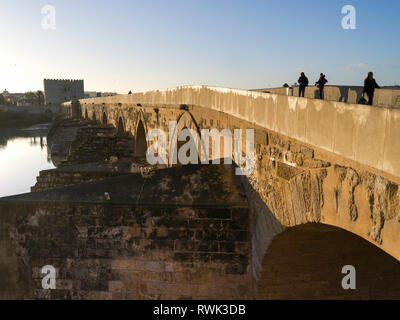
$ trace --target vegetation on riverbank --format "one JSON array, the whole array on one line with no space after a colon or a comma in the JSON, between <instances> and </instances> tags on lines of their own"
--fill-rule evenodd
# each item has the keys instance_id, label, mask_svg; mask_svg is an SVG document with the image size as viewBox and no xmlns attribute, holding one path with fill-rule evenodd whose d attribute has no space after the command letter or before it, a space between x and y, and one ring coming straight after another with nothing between
<instances>
[{"instance_id":1,"label":"vegetation on riverbank","mask_svg":"<svg viewBox=\"0 0 400 320\"><path fill-rule=\"evenodd\" d=\"M41 114L32 114L25 112L15 112L2 110L0 106L0 128L26 127L38 124L47 123L51 122L53 117L51 113Z\"/></svg>"}]
</instances>

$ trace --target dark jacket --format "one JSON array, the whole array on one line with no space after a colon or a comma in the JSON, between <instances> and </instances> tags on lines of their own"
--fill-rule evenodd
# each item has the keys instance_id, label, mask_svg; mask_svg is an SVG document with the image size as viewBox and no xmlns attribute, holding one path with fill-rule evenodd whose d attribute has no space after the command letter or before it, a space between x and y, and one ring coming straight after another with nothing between
<instances>
[{"instance_id":1,"label":"dark jacket","mask_svg":"<svg viewBox=\"0 0 400 320\"><path fill-rule=\"evenodd\" d=\"M299 85L302 87L304 87L308 86L309 82L308 78L305 76L301 76L298 80Z\"/></svg>"},{"instance_id":2,"label":"dark jacket","mask_svg":"<svg viewBox=\"0 0 400 320\"><path fill-rule=\"evenodd\" d=\"M372 79L367 78L364 82L364 88L363 93L374 93L374 92L376 88L380 88L380 86L376 83L375 79L370 80Z\"/></svg>"},{"instance_id":3,"label":"dark jacket","mask_svg":"<svg viewBox=\"0 0 400 320\"><path fill-rule=\"evenodd\" d=\"M321 89L323 89L324 88L326 83L328 82L326 78L324 77L320 77L320 78L316 83L317 87Z\"/></svg>"}]
</instances>

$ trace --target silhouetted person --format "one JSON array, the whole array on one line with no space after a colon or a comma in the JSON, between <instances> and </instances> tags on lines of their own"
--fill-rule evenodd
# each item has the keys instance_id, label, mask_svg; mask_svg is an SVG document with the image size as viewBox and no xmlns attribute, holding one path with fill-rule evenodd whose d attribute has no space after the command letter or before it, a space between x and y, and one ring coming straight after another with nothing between
<instances>
[{"instance_id":1,"label":"silhouetted person","mask_svg":"<svg viewBox=\"0 0 400 320\"><path fill-rule=\"evenodd\" d=\"M322 74L321 72L319 80L314 84L319 88L319 96L322 101L324 98L324 88L326 83L328 82L323 73Z\"/></svg>"},{"instance_id":2,"label":"silhouetted person","mask_svg":"<svg viewBox=\"0 0 400 320\"><path fill-rule=\"evenodd\" d=\"M375 89L380 87L376 82L373 76L373 72L369 72L364 82L364 86L363 95L366 93L368 97L368 105L373 105L373 101Z\"/></svg>"},{"instance_id":3,"label":"silhouetted person","mask_svg":"<svg viewBox=\"0 0 400 320\"><path fill-rule=\"evenodd\" d=\"M304 97L305 93L305 90L309 83L309 81L307 77L305 76L304 72L302 72L300 78L298 79L299 87L299 97Z\"/></svg>"}]
</instances>

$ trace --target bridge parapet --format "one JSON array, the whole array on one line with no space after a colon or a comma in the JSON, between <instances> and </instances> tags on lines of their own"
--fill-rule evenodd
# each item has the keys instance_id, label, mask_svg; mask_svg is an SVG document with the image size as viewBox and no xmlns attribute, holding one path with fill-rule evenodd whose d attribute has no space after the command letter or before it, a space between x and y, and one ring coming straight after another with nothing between
<instances>
[{"instance_id":1,"label":"bridge parapet","mask_svg":"<svg viewBox=\"0 0 400 320\"><path fill-rule=\"evenodd\" d=\"M400 110L391 108L350 104L340 102L326 101L256 92L244 90L202 86L189 86L170 89L131 94L79 100L81 106L88 105L119 105L124 106L142 104L162 105L166 106L170 105L191 104L222 112L305 143L317 148L333 153L343 158L350 159L396 177L400 177L400 116Z\"/></svg>"},{"instance_id":2,"label":"bridge parapet","mask_svg":"<svg viewBox=\"0 0 400 320\"><path fill-rule=\"evenodd\" d=\"M355 86L326 86L324 92L324 99L329 101L344 102L355 104L358 102L362 95L363 91L363 87ZM385 88L383 89L377 89L375 92L374 103L376 106L393 108L400 108L400 89L389 89ZM315 86L308 86L305 92L305 98L318 99L320 98L319 93L319 89ZM283 87L279 88L259 89L253 91L283 95L287 95L287 88ZM293 87L293 96L299 96L299 87Z\"/></svg>"}]
</instances>

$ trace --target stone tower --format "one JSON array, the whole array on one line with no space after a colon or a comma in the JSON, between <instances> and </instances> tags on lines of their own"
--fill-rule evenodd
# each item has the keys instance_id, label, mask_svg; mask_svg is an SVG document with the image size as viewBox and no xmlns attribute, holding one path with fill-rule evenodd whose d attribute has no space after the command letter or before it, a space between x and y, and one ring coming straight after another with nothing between
<instances>
[{"instance_id":1,"label":"stone tower","mask_svg":"<svg viewBox=\"0 0 400 320\"><path fill-rule=\"evenodd\" d=\"M64 102L73 100L78 99L84 99L84 80L72 80L50 79L44 79L44 91L46 104L60 104Z\"/></svg>"}]
</instances>

